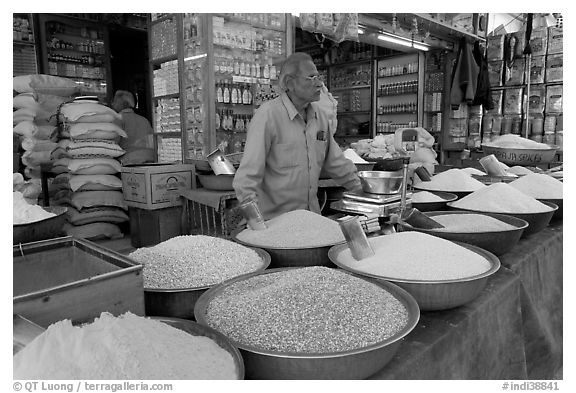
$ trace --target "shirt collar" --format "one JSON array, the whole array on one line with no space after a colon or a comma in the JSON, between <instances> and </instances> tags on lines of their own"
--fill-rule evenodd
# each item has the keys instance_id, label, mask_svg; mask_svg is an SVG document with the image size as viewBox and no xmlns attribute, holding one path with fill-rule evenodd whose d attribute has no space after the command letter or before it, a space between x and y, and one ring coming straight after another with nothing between
<instances>
[{"instance_id":1,"label":"shirt collar","mask_svg":"<svg viewBox=\"0 0 576 393\"><path fill-rule=\"evenodd\" d=\"M126 108L122 110L118 113L132 113L135 111L131 108Z\"/></svg>"},{"instance_id":2,"label":"shirt collar","mask_svg":"<svg viewBox=\"0 0 576 393\"><path fill-rule=\"evenodd\" d=\"M290 120L294 120L294 119L299 113L290 99L286 93L287 92L282 92L280 95L281 100L285 107L288 113ZM316 112L316 108L310 103L307 108L307 116L309 109L313 111L314 118L318 119L318 116Z\"/></svg>"}]
</instances>

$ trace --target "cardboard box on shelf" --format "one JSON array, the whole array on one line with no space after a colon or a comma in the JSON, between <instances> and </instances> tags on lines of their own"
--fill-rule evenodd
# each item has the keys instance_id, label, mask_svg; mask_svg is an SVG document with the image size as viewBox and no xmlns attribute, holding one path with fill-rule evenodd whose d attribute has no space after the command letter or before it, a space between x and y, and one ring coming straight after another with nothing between
<instances>
[{"instance_id":1,"label":"cardboard box on shelf","mask_svg":"<svg viewBox=\"0 0 576 393\"><path fill-rule=\"evenodd\" d=\"M502 60L504 59L504 43L505 35L495 35L487 37L487 61L491 61Z\"/></svg>"},{"instance_id":2,"label":"cardboard box on shelf","mask_svg":"<svg viewBox=\"0 0 576 393\"><path fill-rule=\"evenodd\" d=\"M552 54L563 53L563 28L549 27L548 30L548 42L547 53Z\"/></svg>"},{"instance_id":3,"label":"cardboard box on shelf","mask_svg":"<svg viewBox=\"0 0 576 393\"><path fill-rule=\"evenodd\" d=\"M546 113L563 113L563 86L559 86L547 86L546 93Z\"/></svg>"},{"instance_id":4,"label":"cardboard box on shelf","mask_svg":"<svg viewBox=\"0 0 576 393\"><path fill-rule=\"evenodd\" d=\"M532 51L532 57L546 55L547 51L548 37L548 29L545 27L540 27L532 30L532 33L530 39L530 47Z\"/></svg>"},{"instance_id":5,"label":"cardboard box on shelf","mask_svg":"<svg viewBox=\"0 0 576 393\"><path fill-rule=\"evenodd\" d=\"M508 68L507 73L505 69L504 85L511 86L520 85L524 83L524 78L525 62L523 58L516 58Z\"/></svg>"},{"instance_id":6,"label":"cardboard box on shelf","mask_svg":"<svg viewBox=\"0 0 576 393\"><path fill-rule=\"evenodd\" d=\"M129 207L135 207L150 210L158 209L175 206L181 206L180 190L196 188L196 183L195 168L193 164L146 164L144 165L131 165L122 167L121 175L123 187L124 200Z\"/></svg>"},{"instance_id":7,"label":"cardboard box on shelf","mask_svg":"<svg viewBox=\"0 0 576 393\"><path fill-rule=\"evenodd\" d=\"M546 61L546 82L559 82L563 81L563 54L554 54L552 55L548 55Z\"/></svg>"},{"instance_id":8,"label":"cardboard box on shelf","mask_svg":"<svg viewBox=\"0 0 576 393\"><path fill-rule=\"evenodd\" d=\"M505 90L504 99L503 114L522 114L523 90L525 90L521 87L518 88L512 88Z\"/></svg>"},{"instance_id":9,"label":"cardboard box on shelf","mask_svg":"<svg viewBox=\"0 0 576 393\"><path fill-rule=\"evenodd\" d=\"M499 60L495 61L488 61L488 69L489 81L491 86L502 86L503 82L503 74L504 64L503 60Z\"/></svg>"},{"instance_id":10,"label":"cardboard box on shelf","mask_svg":"<svg viewBox=\"0 0 576 393\"><path fill-rule=\"evenodd\" d=\"M524 102L523 107L523 113L527 111L526 105L528 105L528 109L529 113L543 113L545 108L546 89L544 85L531 85L528 99Z\"/></svg>"},{"instance_id":11,"label":"cardboard box on shelf","mask_svg":"<svg viewBox=\"0 0 576 393\"><path fill-rule=\"evenodd\" d=\"M545 56L533 56L530 61L530 83L533 84L544 83L544 81L546 66ZM528 82L526 79L526 83Z\"/></svg>"}]
</instances>

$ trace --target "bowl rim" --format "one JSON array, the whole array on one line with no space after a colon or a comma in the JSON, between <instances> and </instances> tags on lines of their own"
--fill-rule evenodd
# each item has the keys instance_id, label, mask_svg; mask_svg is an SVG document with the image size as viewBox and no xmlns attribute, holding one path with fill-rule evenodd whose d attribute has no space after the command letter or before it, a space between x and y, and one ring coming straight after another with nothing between
<instances>
[{"instance_id":1,"label":"bowl rim","mask_svg":"<svg viewBox=\"0 0 576 393\"><path fill-rule=\"evenodd\" d=\"M549 145L549 148L525 148L505 147L495 146L488 144L481 144L481 148L495 149L498 150L520 151L546 152L549 152L553 150L555 151L559 149L559 146L555 145Z\"/></svg>"},{"instance_id":2,"label":"bowl rim","mask_svg":"<svg viewBox=\"0 0 576 393\"><path fill-rule=\"evenodd\" d=\"M206 290L220 284L219 282L214 284L206 285L197 287L177 288L155 288L143 287L144 292L155 293L170 293L191 292L203 290ZM270 254L263 249L249 246L248 247L256 252L262 260L263 264L255 271L242 274L235 277L238 277L255 272L263 271L267 269L271 262L271 258ZM143 268L146 265L142 264ZM133 260L137 263L140 262ZM223 282L227 280L221 281Z\"/></svg>"},{"instance_id":3,"label":"bowl rim","mask_svg":"<svg viewBox=\"0 0 576 393\"><path fill-rule=\"evenodd\" d=\"M454 284L474 281L486 278L498 271L501 265L501 263L498 257L492 253L482 248L465 243L456 241L450 241L480 255L486 259L492 266L486 271L476 275L457 279L441 280L421 280L397 278L383 276L365 272L351 268L338 261L337 256L343 250L348 247L347 244L335 246L329 250L329 259L340 268L349 271L362 275L382 280L401 283L412 284L423 284L427 285L444 284Z\"/></svg>"},{"instance_id":4,"label":"bowl rim","mask_svg":"<svg viewBox=\"0 0 576 393\"><path fill-rule=\"evenodd\" d=\"M435 191L419 189L417 190L419 191L413 192L413 195L419 192L424 192L424 191L432 193L442 198L446 197L450 199L445 199L442 201L420 202L416 202L412 199L412 204L429 204L446 203L454 201L458 199L457 195L453 193L445 191Z\"/></svg>"},{"instance_id":5,"label":"bowl rim","mask_svg":"<svg viewBox=\"0 0 576 393\"><path fill-rule=\"evenodd\" d=\"M239 348L260 355L273 356L279 358L304 359L324 359L337 358L364 353L382 348L395 343L399 341L411 332L416 326L420 318L420 309L415 299L408 291L393 283L382 280L378 280L341 269L338 269L343 273L362 279L376 285L387 292L400 302L406 308L408 316L408 320L405 326L398 332L384 340L378 342L364 347L338 352L314 353L288 352L273 351L260 348L238 342L228 337L230 342ZM259 275L269 274L294 269L302 269L307 267L283 267L271 269L256 273L252 273L234 278L226 281L204 292L196 302L194 308L194 315L197 322L203 325L209 326L205 317L205 312L211 300L233 283Z\"/></svg>"},{"instance_id":6,"label":"bowl rim","mask_svg":"<svg viewBox=\"0 0 576 393\"><path fill-rule=\"evenodd\" d=\"M184 326L204 337L207 337L216 343L220 347L230 354L232 355L237 370L237 377L241 380L245 378L245 369L244 360L239 350L230 339L220 332L215 329L191 320L175 317L151 316L149 318L166 324L172 327L183 331L191 335L195 335L187 330L181 329L176 326ZM224 348L219 343L223 343L228 348ZM220 341L218 341L210 336L214 336ZM209 335L201 334L203 333L208 333Z\"/></svg>"},{"instance_id":7,"label":"bowl rim","mask_svg":"<svg viewBox=\"0 0 576 393\"><path fill-rule=\"evenodd\" d=\"M458 207L453 205L454 202L447 203L447 207L448 206L454 209L465 211L483 213L488 213L508 215L515 216L522 216L543 215L553 213L560 207L552 202L539 200L540 202L548 206L554 210L542 212L525 213L503 212L486 211L480 210L476 210Z\"/></svg>"},{"instance_id":8,"label":"bowl rim","mask_svg":"<svg viewBox=\"0 0 576 393\"><path fill-rule=\"evenodd\" d=\"M428 189L422 188L417 185L413 185L412 188L415 190L423 191L436 192L445 192L454 194L455 193L467 193L469 194L478 190L452 190L446 191L448 190Z\"/></svg>"},{"instance_id":9,"label":"bowl rim","mask_svg":"<svg viewBox=\"0 0 576 393\"><path fill-rule=\"evenodd\" d=\"M47 212L57 214L54 216L48 217L41 220L34 221L30 222L17 224L13 224L13 228L21 228L32 225L35 225L59 218L67 212L68 208L64 206L39 206Z\"/></svg>"},{"instance_id":10,"label":"bowl rim","mask_svg":"<svg viewBox=\"0 0 576 393\"><path fill-rule=\"evenodd\" d=\"M379 179L383 178L386 179L390 179L403 178L403 170L388 171L374 170L364 170L356 172L360 179ZM382 176L379 174L389 174L389 176Z\"/></svg>"},{"instance_id":11,"label":"bowl rim","mask_svg":"<svg viewBox=\"0 0 576 393\"><path fill-rule=\"evenodd\" d=\"M459 210L454 210L450 211L428 211L423 213L432 217L441 215L466 214L483 214L498 219L502 216L506 217L506 219L517 223L519 226L509 222L505 223L515 226L515 228L503 230L494 231L472 232L462 232L440 231L436 231L432 229L423 229L417 228L417 230L426 233L436 233L462 235L481 235L491 233L502 233L513 232L526 229L529 225L527 221L520 218L505 214L500 213L478 212ZM402 226L407 226L400 223L398 224ZM409 226L413 229L415 227Z\"/></svg>"},{"instance_id":12,"label":"bowl rim","mask_svg":"<svg viewBox=\"0 0 576 393\"><path fill-rule=\"evenodd\" d=\"M338 242L334 242L321 245L310 246L302 247L294 248L296 247L281 247L267 246L256 244L251 243L238 239L237 236L239 234L247 228L235 228L231 233L231 239L236 242L245 246L253 248L260 248L264 250L278 250L285 251L289 250L294 251L306 250L326 248L331 247L335 245L344 243L347 241L343 240Z\"/></svg>"}]
</instances>

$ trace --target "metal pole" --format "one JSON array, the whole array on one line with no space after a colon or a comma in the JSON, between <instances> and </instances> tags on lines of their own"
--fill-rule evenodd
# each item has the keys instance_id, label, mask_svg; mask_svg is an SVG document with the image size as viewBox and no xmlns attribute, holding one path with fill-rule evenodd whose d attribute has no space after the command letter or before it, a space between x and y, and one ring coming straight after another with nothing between
<instances>
[{"instance_id":1,"label":"metal pole","mask_svg":"<svg viewBox=\"0 0 576 393\"><path fill-rule=\"evenodd\" d=\"M526 106L525 123L526 127L525 128L525 136L526 140L528 138L529 126L529 115L530 109L529 111L530 99L530 94L531 72L531 57L532 57L531 53L527 53L527 67L526 74L527 78L526 85L526 93L527 101Z\"/></svg>"}]
</instances>

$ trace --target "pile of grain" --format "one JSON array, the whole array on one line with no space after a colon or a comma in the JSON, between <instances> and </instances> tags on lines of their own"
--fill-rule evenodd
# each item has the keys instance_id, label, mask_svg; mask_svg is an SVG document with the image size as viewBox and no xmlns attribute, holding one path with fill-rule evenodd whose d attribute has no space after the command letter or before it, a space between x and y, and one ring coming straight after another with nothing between
<instances>
[{"instance_id":1,"label":"pile of grain","mask_svg":"<svg viewBox=\"0 0 576 393\"><path fill-rule=\"evenodd\" d=\"M90 380L94 379L115 380L134 380L237 379L237 372L233 357L210 338L202 336L194 336L161 322L127 313L118 317L104 313L92 323L79 327L73 326L70 320L63 320L51 325L47 330L14 356L14 378L28 380Z\"/></svg>"},{"instance_id":2,"label":"pile of grain","mask_svg":"<svg viewBox=\"0 0 576 393\"><path fill-rule=\"evenodd\" d=\"M459 279L479 275L489 270L491 266L490 262L480 255L450 241L426 234L417 232L400 232L395 234L369 238L370 243L376 255L358 261L353 258L348 248L342 250L338 257L338 261L354 270L359 271L386 278L397 279L429 281L442 281Z\"/></svg>"},{"instance_id":3,"label":"pile of grain","mask_svg":"<svg viewBox=\"0 0 576 393\"><path fill-rule=\"evenodd\" d=\"M436 215L431 218L445 227L434 229L436 231L470 233L489 232L499 232L517 229L517 227L492 217L481 214L444 214L440 215Z\"/></svg>"},{"instance_id":4,"label":"pile of grain","mask_svg":"<svg viewBox=\"0 0 576 393\"><path fill-rule=\"evenodd\" d=\"M531 173L531 174L523 176L513 181L509 185L536 199L563 199L563 183L560 181L548 175L544 174Z\"/></svg>"},{"instance_id":5,"label":"pile of grain","mask_svg":"<svg viewBox=\"0 0 576 393\"><path fill-rule=\"evenodd\" d=\"M478 190L485 187L483 183L473 178L467 173L459 169L453 168L433 176L431 180L427 182L417 182L414 186L420 189L453 192L470 192Z\"/></svg>"},{"instance_id":6,"label":"pile of grain","mask_svg":"<svg viewBox=\"0 0 576 393\"><path fill-rule=\"evenodd\" d=\"M462 168L461 171L466 173L470 175L486 176L486 173L478 169L472 167L468 167L466 168Z\"/></svg>"},{"instance_id":7,"label":"pile of grain","mask_svg":"<svg viewBox=\"0 0 576 393\"><path fill-rule=\"evenodd\" d=\"M344 237L338 223L332 220L315 213L305 210L297 210L285 213L270 220L266 221L267 229L255 231L250 229L245 229L237 235L237 239L248 244L260 247L287 248L300 249L298 248L318 247L331 245L346 241Z\"/></svg>"},{"instance_id":8,"label":"pile of grain","mask_svg":"<svg viewBox=\"0 0 576 393\"><path fill-rule=\"evenodd\" d=\"M522 166L512 166L514 167L510 167L507 171L508 174L522 175L526 175L533 174L534 172L527 168Z\"/></svg>"},{"instance_id":9,"label":"pile of grain","mask_svg":"<svg viewBox=\"0 0 576 393\"><path fill-rule=\"evenodd\" d=\"M454 207L485 212L504 213L541 213L553 210L552 208L527 195L508 184L499 182L474 192L459 200L452 203Z\"/></svg>"},{"instance_id":10,"label":"pile of grain","mask_svg":"<svg viewBox=\"0 0 576 393\"><path fill-rule=\"evenodd\" d=\"M412 194L412 198L411 198L413 203L423 203L442 202L446 201L446 200L439 196L433 193L426 191L420 191Z\"/></svg>"},{"instance_id":11,"label":"pile of grain","mask_svg":"<svg viewBox=\"0 0 576 393\"><path fill-rule=\"evenodd\" d=\"M338 270L324 267L309 267L259 275L233 283L212 300L208 306L206 318L209 325L239 343L271 351L306 353L332 353L362 348L389 338L403 329L408 322L408 312L402 303L387 291L373 283Z\"/></svg>"},{"instance_id":12,"label":"pile of grain","mask_svg":"<svg viewBox=\"0 0 576 393\"><path fill-rule=\"evenodd\" d=\"M178 236L148 248L140 248L129 254L128 256L143 265L144 287L154 289L172 289L195 288L215 285L230 278L255 271L263 267L264 262L254 250L233 242L224 239L208 236L199 235L195 236Z\"/></svg>"},{"instance_id":13,"label":"pile of grain","mask_svg":"<svg viewBox=\"0 0 576 393\"><path fill-rule=\"evenodd\" d=\"M526 149L544 149L549 150L550 146L546 144L537 142L529 139L524 138L514 134L505 134L493 139L489 142L484 144L486 145L484 146L505 148Z\"/></svg>"},{"instance_id":14,"label":"pile of grain","mask_svg":"<svg viewBox=\"0 0 576 393\"><path fill-rule=\"evenodd\" d=\"M26 224L39 221L56 216L54 213L48 212L38 205L32 205L27 202L24 197L22 193L18 191L13 191L13 225Z\"/></svg>"}]
</instances>

